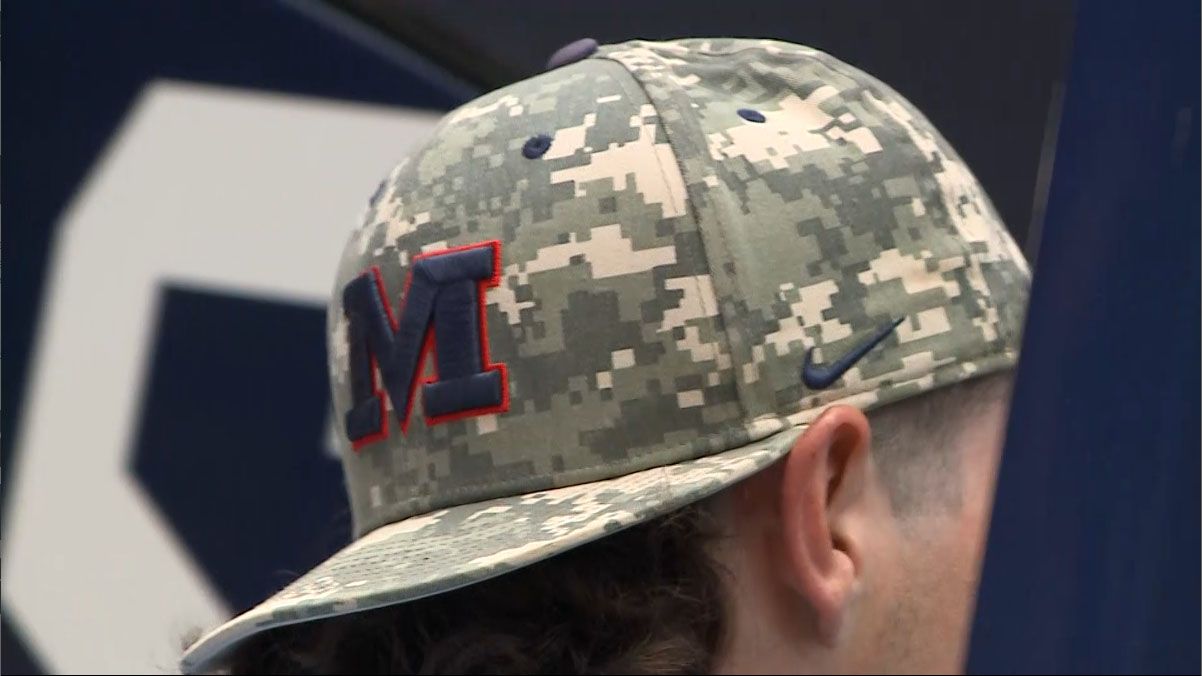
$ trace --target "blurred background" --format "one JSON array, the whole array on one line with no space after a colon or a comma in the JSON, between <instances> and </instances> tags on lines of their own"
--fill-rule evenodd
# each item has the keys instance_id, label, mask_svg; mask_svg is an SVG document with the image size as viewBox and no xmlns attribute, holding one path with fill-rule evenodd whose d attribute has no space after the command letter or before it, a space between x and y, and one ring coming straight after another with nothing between
<instances>
[{"instance_id":1,"label":"blurred background","mask_svg":"<svg viewBox=\"0 0 1202 676\"><path fill-rule=\"evenodd\" d=\"M868 0L704 4L683 0L611 3L335 0L43 2L5 2L0 55L3 70L3 380L0 434L3 585L1 668L4 673L173 672L182 640L262 598L347 542L349 518L330 438L324 353L324 306L341 246L378 181L452 106L539 71L556 48L584 36L604 42L716 35L771 37L815 46L886 81L922 109L969 163L1037 272L970 664L972 671L1199 671L1199 424L1198 5L1184 2L1136 10L1060 0L968 3Z\"/></svg>"}]
</instances>

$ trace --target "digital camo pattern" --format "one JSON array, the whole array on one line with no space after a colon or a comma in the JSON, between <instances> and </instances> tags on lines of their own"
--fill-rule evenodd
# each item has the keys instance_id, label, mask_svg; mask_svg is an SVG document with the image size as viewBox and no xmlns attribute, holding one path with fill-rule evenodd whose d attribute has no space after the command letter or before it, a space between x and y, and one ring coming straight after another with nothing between
<instances>
[{"instance_id":1,"label":"digital camo pattern","mask_svg":"<svg viewBox=\"0 0 1202 676\"><path fill-rule=\"evenodd\" d=\"M791 423L809 420L828 402L847 399L867 408L1013 362L1026 306L1028 267L981 187L951 146L915 107L880 81L818 50L771 40L695 39L660 43L639 41L602 47L601 54L626 66L638 78L664 120L703 238L718 303L727 328L740 397L750 419L787 417ZM882 323L905 318L893 336L862 360L834 387L819 393L806 391L797 375L807 347L815 346L817 360L828 361L853 348ZM756 124L739 116L741 107L760 111L765 121Z\"/></svg>"},{"instance_id":2,"label":"digital camo pattern","mask_svg":"<svg viewBox=\"0 0 1202 676\"><path fill-rule=\"evenodd\" d=\"M682 177L658 114L627 70L612 60L588 59L493 92L449 114L427 143L389 176L346 251L334 292L371 266L378 266L397 317L409 261L417 254L494 239L501 242L502 273L499 286L485 292L490 359L508 368L510 406L507 412L427 426L418 400L407 435L402 434L392 414L388 440L343 453L357 534L430 509L600 479L714 453L753 441L738 398L724 331L715 302L701 237L689 210ZM347 322L339 302L331 304L330 366L336 415L351 407L346 338ZM542 134L553 137L548 152L531 160L521 150L529 138ZM785 426L757 426L759 438Z\"/></svg>"},{"instance_id":3,"label":"digital camo pattern","mask_svg":"<svg viewBox=\"0 0 1202 676\"><path fill-rule=\"evenodd\" d=\"M702 498L767 466L786 452L798 434L791 429L754 445L685 463L649 469L608 481L576 485L537 493L448 508L382 527L364 536L257 607L211 633L188 652L181 665L185 673L204 669L222 650L256 631L310 619L329 617L416 599L482 581L659 515Z\"/></svg>"},{"instance_id":4,"label":"digital camo pattern","mask_svg":"<svg viewBox=\"0 0 1202 676\"><path fill-rule=\"evenodd\" d=\"M886 85L822 52L782 42L726 39L610 44L588 58L493 92L448 114L427 144L398 165L377 190L343 256L329 312L329 363L335 415L350 409L347 326L339 299L346 283L378 265L393 313L399 315L408 263L418 254L489 240L501 241L501 283L485 294L490 359L509 368L509 411L428 426L418 399L407 435L402 435L388 403L389 436L355 451L344 437L342 454L357 536L367 537L252 614L215 633L193 651L207 656L254 627L326 615L454 587L550 555L603 533L607 523L624 524L691 499L688 485L724 486L744 476L706 458L770 460L786 450L772 441L792 437L826 405L839 400L868 408L1014 363L1026 302L1028 267L968 168L922 114ZM817 392L804 388L798 373L808 347L822 364L834 360L894 318L903 320L896 330L830 388ZM532 160L521 153L526 140L541 133L553 137L548 152Z\"/></svg>"}]
</instances>

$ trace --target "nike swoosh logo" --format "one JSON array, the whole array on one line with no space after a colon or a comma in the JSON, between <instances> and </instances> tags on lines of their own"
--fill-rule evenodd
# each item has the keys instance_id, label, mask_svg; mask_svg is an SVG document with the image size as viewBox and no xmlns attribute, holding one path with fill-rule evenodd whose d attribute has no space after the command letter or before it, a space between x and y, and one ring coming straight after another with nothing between
<instances>
[{"instance_id":1,"label":"nike swoosh logo","mask_svg":"<svg viewBox=\"0 0 1202 676\"><path fill-rule=\"evenodd\" d=\"M883 325L871 336L865 341L830 364L824 365L815 364L812 360L814 348L809 348L806 353L801 371L801 378L804 384L811 389L820 390L829 387L895 329L904 319L904 317Z\"/></svg>"}]
</instances>

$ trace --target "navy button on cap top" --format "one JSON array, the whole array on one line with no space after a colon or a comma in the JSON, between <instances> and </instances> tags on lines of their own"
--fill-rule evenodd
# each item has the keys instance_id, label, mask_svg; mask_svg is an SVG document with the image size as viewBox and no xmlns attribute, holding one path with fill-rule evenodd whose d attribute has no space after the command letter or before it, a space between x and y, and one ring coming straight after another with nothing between
<instances>
[{"instance_id":1,"label":"navy button on cap top","mask_svg":"<svg viewBox=\"0 0 1202 676\"><path fill-rule=\"evenodd\" d=\"M597 41L592 38L582 38L566 45L557 50L547 61L547 70L557 68L583 59L596 52L599 46Z\"/></svg>"}]
</instances>

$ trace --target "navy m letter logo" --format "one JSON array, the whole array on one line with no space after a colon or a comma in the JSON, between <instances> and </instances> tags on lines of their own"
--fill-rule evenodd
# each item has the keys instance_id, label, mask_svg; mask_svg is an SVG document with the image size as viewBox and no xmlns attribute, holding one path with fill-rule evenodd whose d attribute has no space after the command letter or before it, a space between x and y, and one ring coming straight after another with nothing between
<instances>
[{"instance_id":1,"label":"navy m letter logo","mask_svg":"<svg viewBox=\"0 0 1202 676\"><path fill-rule=\"evenodd\" d=\"M509 402L506 366L489 362L484 296L486 288L498 285L500 276L500 243L496 240L414 256L406 281L399 323L395 319L377 267L351 281L343 290L343 309L348 319L349 371L353 405L345 416L345 431L355 449L389 436L384 402L385 390L399 419L402 433L407 433L413 402L427 353L434 347L436 376L423 384L422 397L428 426L455 419L507 410ZM384 391L376 384L376 371L383 379Z\"/></svg>"}]
</instances>

